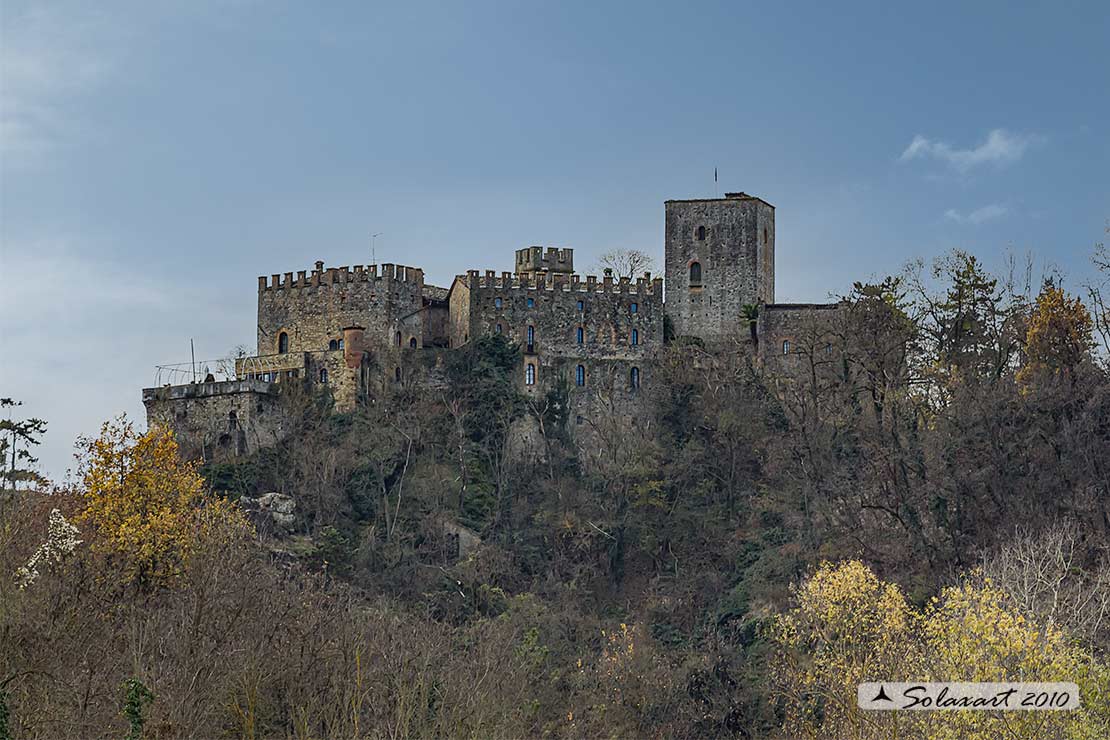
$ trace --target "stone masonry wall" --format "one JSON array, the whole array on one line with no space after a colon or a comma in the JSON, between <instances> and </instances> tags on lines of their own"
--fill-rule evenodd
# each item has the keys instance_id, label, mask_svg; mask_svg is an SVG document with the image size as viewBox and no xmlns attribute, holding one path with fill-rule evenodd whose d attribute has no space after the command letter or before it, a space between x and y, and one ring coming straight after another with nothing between
<instances>
[{"instance_id":1,"label":"stone masonry wall","mask_svg":"<svg viewBox=\"0 0 1110 740\"><path fill-rule=\"evenodd\" d=\"M276 444L284 435L284 412L274 385L258 380L237 380L143 389L143 397L149 428L170 428L175 432L183 458L219 461L254 452L261 447Z\"/></svg>"},{"instance_id":2,"label":"stone masonry wall","mask_svg":"<svg viewBox=\"0 0 1110 740\"><path fill-rule=\"evenodd\" d=\"M757 334L759 338L759 357L765 372L773 377L789 378L800 372L808 372L814 364L823 365L837 362L839 355L837 351L839 310L846 304L833 303L829 304L777 304L761 306L757 325Z\"/></svg>"},{"instance_id":3,"label":"stone masonry wall","mask_svg":"<svg viewBox=\"0 0 1110 740\"><path fill-rule=\"evenodd\" d=\"M402 331L402 344L414 337L421 343L423 332L419 325L422 305L423 274L420 269L391 264L348 267L323 269L323 263L318 263L318 268L308 275L303 271L259 279L258 298L258 355L263 356L278 353L279 334L285 332L289 339L289 352L306 352L328 350L329 341L342 338L342 330L347 326L358 325L366 328L365 340L367 348L396 345L396 331Z\"/></svg>"},{"instance_id":4,"label":"stone masonry wall","mask_svg":"<svg viewBox=\"0 0 1110 740\"><path fill-rule=\"evenodd\" d=\"M665 205L665 263L667 312L676 336L696 336L708 341L719 341L745 337L746 321L742 315L742 306L774 302L774 208L760 199L738 193L726 195L724 199L667 201ZM692 284L690 278L691 265L695 262L701 267L701 284Z\"/></svg>"}]
</instances>

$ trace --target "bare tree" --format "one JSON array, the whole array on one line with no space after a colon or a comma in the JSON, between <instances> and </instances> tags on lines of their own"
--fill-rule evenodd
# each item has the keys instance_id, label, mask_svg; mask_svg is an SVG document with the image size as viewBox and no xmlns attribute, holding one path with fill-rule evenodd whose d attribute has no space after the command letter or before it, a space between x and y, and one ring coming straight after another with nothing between
<instances>
[{"instance_id":1,"label":"bare tree","mask_svg":"<svg viewBox=\"0 0 1110 740\"><path fill-rule=\"evenodd\" d=\"M642 251L633 249L615 249L602 254L598 259L597 270L611 269L618 278L623 277L631 279L654 269L654 257Z\"/></svg>"},{"instance_id":2,"label":"bare tree","mask_svg":"<svg viewBox=\"0 0 1110 740\"><path fill-rule=\"evenodd\" d=\"M1094 552L1093 557L1099 559L1093 567L1087 567L1088 554L1080 531L1075 524L1059 523L1036 535L1019 531L1010 543L993 556L984 559L982 568L985 575L1008 593L1018 608L1041 619L1064 626L1075 638L1105 647L1110 634L1110 565L1105 552Z\"/></svg>"}]
</instances>

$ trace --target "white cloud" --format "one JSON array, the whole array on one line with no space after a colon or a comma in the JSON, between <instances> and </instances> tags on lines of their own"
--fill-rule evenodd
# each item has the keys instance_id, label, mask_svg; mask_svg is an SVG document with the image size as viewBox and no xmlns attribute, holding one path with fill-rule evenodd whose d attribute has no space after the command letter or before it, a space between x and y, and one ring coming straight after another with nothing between
<instances>
[{"instance_id":1,"label":"white cloud","mask_svg":"<svg viewBox=\"0 0 1110 740\"><path fill-rule=\"evenodd\" d=\"M944 213L945 219L956 223L978 225L1002 217L1008 213L1008 208L1000 204L990 204L974 210L965 215L954 209L950 209Z\"/></svg>"},{"instance_id":2,"label":"white cloud","mask_svg":"<svg viewBox=\"0 0 1110 740\"><path fill-rule=\"evenodd\" d=\"M1037 138L1030 135L1012 133L1004 129L994 129L989 132L985 140L976 147L965 149L958 149L943 141L929 139L921 135L916 136L900 156L899 161L909 161L915 159L936 159L946 163L960 172L966 172L975 167L986 164L1000 165L1018 161Z\"/></svg>"}]
</instances>

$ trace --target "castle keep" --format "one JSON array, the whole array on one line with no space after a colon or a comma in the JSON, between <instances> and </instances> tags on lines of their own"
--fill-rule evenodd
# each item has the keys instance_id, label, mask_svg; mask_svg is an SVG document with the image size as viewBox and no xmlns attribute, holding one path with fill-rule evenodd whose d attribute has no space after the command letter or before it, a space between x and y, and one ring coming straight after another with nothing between
<instances>
[{"instance_id":1,"label":"castle keep","mask_svg":"<svg viewBox=\"0 0 1110 740\"><path fill-rule=\"evenodd\" d=\"M760 352L788 352L791 330L805 317L829 306L806 304L774 305L774 206L746 193L729 193L723 198L665 202L665 280L647 273L640 276L580 276L573 268L573 250L533 246L516 251L512 271L475 270L456 276L448 289L426 284L421 268L390 264L329 267L319 260L313 269L258 277L257 354L236 359L233 379L144 389L149 424L173 427L186 455L215 459L247 453L282 438L283 422L278 389L289 382L330 389L339 410L351 410L363 396L381 393L392 383L433 382L443 354L485 335L501 335L521 348L519 382L522 393L535 397L563 378L569 387L571 411L580 422L600 393L631 409L651 381L652 357L667 339L695 338L710 346L724 342L749 342L750 319L759 314Z\"/></svg>"}]
</instances>

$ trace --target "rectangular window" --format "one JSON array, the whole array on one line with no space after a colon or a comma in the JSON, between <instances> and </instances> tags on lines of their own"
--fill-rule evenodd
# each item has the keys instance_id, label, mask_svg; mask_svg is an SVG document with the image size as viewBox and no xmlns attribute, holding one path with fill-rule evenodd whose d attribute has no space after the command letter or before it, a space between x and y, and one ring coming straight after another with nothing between
<instances>
[{"instance_id":1,"label":"rectangular window","mask_svg":"<svg viewBox=\"0 0 1110 740\"><path fill-rule=\"evenodd\" d=\"M631 302L629 309L630 309L630 313L634 314L638 312L638 304L634 302L632 304Z\"/></svg>"},{"instance_id":2,"label":"rectangular window","mask_svg":"<svg viewBox=\"0 0 1110 740\"><path fill-rule=\"evenodd\" d=\"M495 297L494 302L495 308L499 308L498 309L502 307L502 298L500 297Z\"/></svg>"},{"instance_id":3,"label":"rectangular window","mask_svg":"<svg viewBox=\"0 0 1110 740\"><path fill-rule=\"evenodd\" d=\"M529 308L534 307L534 299L530 297L527 300L527 305Z\"/></svg>"},{"instance_id":4,"label":"rectangular window","mask_svg":"<svg viewBox=\"0 0 1110 740\"><path fill-rule=\"evenodd\" d=\"M584 302L580 300L578 301L577 302L577 310L579 311L583 311L584 309Z\"/></svg>"},{"instance_id":5,"label":"rectangular window","mask_svg":"<svg viewBox=\"0 0 1110 740\"><path fill-rule=\"evenodd\" d=\"M638 329L633 329L631 333L631 344L635 346L639 344Z\"/></svg>"}]
</instances>

